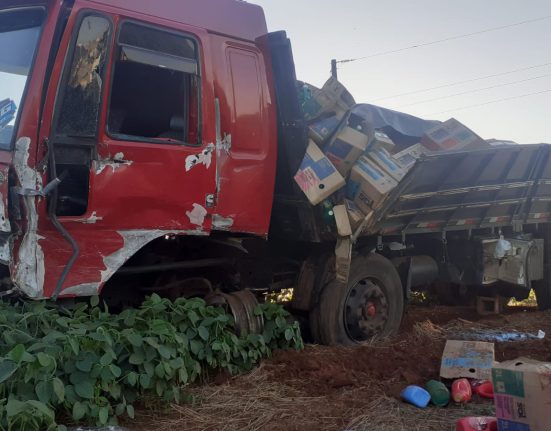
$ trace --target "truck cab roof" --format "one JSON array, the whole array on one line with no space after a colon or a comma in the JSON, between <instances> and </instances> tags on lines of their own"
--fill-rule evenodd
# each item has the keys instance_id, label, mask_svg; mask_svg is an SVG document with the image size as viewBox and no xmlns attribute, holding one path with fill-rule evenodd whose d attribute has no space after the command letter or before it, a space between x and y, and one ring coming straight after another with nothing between
<instances>
[{"instance_id":1,"label":"truck cab roof","mask_svg":"<svg viewBox=\"0 0 551 431\"><path fill-rule=\"evenodd\" d=\"M144 0L91 0L95 3L181 23L206 29L210 32L222 34L245 40L252 41L268 32L263 10L260 6L251 4L241 0L158 0L154 1Z\"/></svg>"}]
</instances>

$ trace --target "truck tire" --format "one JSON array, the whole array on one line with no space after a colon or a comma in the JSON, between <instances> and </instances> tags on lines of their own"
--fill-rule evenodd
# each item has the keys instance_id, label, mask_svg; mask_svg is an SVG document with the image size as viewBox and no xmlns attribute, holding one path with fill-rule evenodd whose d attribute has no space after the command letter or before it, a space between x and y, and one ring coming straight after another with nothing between
<instances>
[{"instance_id":1,"label":"truck tire","mask_svg":"<svg viewBox=\"0 0 551 431\"><path fill-rule=\"evenodd\" d=\"M347 286L334 280L325 285L318 300L310 314L310 325L312 329L312 334L318 343L329 345L352 345L370 340L374 338L384 338L394 334L399 330L404 308L404 295L400 277L394 266L388 259L376 254L354 257L351 266L349 281Z\"/></svg>"}]
</instances>

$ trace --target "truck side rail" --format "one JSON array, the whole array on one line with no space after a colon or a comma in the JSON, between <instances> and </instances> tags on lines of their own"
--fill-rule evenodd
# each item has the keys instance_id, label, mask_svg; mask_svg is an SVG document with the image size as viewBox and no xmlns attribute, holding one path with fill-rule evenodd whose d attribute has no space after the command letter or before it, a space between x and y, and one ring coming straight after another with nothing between
<instances>
[{"instance_id":1,"label":"truck side rail","mask_svg":"<svg viewBox=\"0 0 551 431\"><path fill-rule=\"evenodd\" d=\"M393 235L463 230L542 223L551 221L551 144L498 147L486 149L435 154L420 159L407 175L377 210L364 231L364 235Z\"/></svg>"}]
</instances>

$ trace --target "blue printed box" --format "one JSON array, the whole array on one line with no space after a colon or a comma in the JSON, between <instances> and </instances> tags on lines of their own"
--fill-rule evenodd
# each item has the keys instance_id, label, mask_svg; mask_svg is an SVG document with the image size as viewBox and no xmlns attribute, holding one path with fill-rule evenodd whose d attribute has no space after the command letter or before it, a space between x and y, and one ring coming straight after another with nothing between
<instances>
[{"instance_id":1,"label":"blue printed box","mask_svg":"<svg viewBox=\"0 0 551 431\"><path fill-rule=\"evenodd\" d=\"M312 205L316 205L323 201L345 185L345 180L339 173L329 160L312 140L310 141L303 161L299 169L294 178L296 183L304 193Z\"/></svg>"}]
</instances>

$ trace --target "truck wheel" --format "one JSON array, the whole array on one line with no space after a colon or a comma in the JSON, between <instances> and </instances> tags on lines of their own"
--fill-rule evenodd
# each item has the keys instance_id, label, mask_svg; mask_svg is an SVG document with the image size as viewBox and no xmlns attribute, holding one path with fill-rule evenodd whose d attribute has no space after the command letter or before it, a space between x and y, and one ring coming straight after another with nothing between
<instances>
[{"instance_id":1,"label":"truck wheel","mask_svg":"<svg viewBox=\"0 0 551 431\"><path fill-rule=\"evenodd\" d=\"M336 281L332 281L325 285L322 291L318 302L310 314L310 325L313 329L313 334L317 342L328 345L351 345L377 338L382 338L395 334L398 330L401 322L404 306L404 295L400 278L394 266L388 259L376 254L356 257L352 261L349 281L346 286Z\"/></svg>"}]
</instances>

